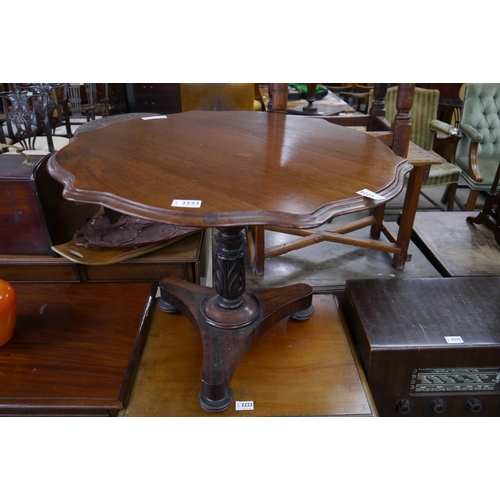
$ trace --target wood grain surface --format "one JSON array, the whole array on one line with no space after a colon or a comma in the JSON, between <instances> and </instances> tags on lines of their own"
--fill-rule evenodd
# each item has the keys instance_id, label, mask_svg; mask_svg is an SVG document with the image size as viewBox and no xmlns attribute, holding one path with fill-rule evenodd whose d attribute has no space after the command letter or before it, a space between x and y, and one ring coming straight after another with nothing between
<instances>
[{"instance_id":1,"label":"wood grain surface","mask_svg":"<svg viewBox=\"0 0 500 500\"><path fill-rule=\"evenodd\" d=\"M99 414L104 415L115 414L126 405L147 331L153 289L150 284L30 284L15 284L18 301L18 314L13 338L0 349L0 414L25 414L36 415L45 414L72 415Z\"/></svg>"}]
</instances>

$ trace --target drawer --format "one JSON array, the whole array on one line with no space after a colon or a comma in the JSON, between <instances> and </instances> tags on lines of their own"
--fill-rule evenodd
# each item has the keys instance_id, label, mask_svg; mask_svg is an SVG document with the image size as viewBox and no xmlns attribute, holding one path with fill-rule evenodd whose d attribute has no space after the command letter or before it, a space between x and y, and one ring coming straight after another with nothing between
<instances>
[{"instance_id":1,"label":"drawer","mask_svg":"<svg viewBox=\"0 0 500 500\"><path fill-rule=\"evenodd\" d=\"M204 250L205 232L201 232L190 235L164 248L145 255L111 265L97 266L82 266L86 281L93 282L147 282L156 283L166 277L174 277L198 284L200 283L200 275L204 268L205 262Z\"/></svg>"},{"instance_id":2,"label":"drawer","mask_svg":"<svg viewBox=\"0 0 500 500\"><path fill-rule=\"evenodd\" d=\"M180 95L152 95L147 96L141 95L135 95L135 110L138 112L143 112L170 113L181 112L181 106Z\"/></svg>"},{"instance_id":3,"label":"drawer","mask_svg":"<svg viewBox=\"0 0 500 500\"><path fill-rule=\"evenodd\" d=\"M88 282L149 282L154 283L158 282L165 277L172 277L182 279L190 282L194 282L194 269L192 264L188 263L138 264L130 262L128 263L119 263L108 266L85 266L86 277Z\"/></svg>"},{"instance_id":4,"label":"drawer","mask_svg":"<svg viewBox=\"0 0 500 500\"><path fill-rule=\"evenodd\" d=\"M8 281L12 283L29 282L80 282L80 277L79 271L77 265L63 258L47 256L7 255L0 255L0 279Z\"/></svg>"}]
</instances>

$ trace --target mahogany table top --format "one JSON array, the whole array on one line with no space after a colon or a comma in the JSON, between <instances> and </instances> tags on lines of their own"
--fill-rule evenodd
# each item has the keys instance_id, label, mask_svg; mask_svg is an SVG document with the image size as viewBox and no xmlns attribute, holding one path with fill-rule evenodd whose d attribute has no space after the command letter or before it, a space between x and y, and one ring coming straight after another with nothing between
<instances>
[{"instance_id":1,"label":"mahogany table top","mask_svg":"<svg viewBox=\"0 0 500 500\"><path fill-rule=\"evenodd\" d=\"M378 140L366 134L319 120L306 120L302 117L273 113L245 111L214 112L208 111L191 111L172 115L161 119L134 119L113 123L98 130L82 133L70 144L51 157L48 168L50 173L65 185L64 196L70 200L98 203L121 212L163 222L204 227L223 226L240 226L271 223L296 227L315 227L340 214L367 209L379 203L355 193L366 188L385 197L387 202L402 190L404 175L413 167ZM201 208L172 207L173 200L201 200Z\"/></svg>"}]
</instances>

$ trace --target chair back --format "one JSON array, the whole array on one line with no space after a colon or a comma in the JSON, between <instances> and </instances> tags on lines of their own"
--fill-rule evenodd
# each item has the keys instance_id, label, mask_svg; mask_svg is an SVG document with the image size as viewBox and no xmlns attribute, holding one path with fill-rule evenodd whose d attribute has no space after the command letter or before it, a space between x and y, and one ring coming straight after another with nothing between
<instances>
[{"instance_id":1,"label":"chair back","mask_svg":"<svg viewBox=\"0 0 500 500\"><path fill-rule=\"evenodd\" d=\"M36 97L32 92L19 90L20 91L9 91L2 93L2 98L6 121L3 127L3 131L6 137L8 137L14 142L20 143L25 150L33 150L36 138L37 120L34 103Z\"/></svg>"},{"instance_id":2,"label":"chair back","mask_svg":"<svg viewBox=\"0 0 500 500\"><path fill-rule=\"evenodd\" d=\"M410 140L425 150L432 150L434 139L434 133L430 128L430 122L437 118L440 90L432 89L425 89L416 87L413 98L413 104L410 113L412 126ZM388 88L385 98L386 119L391 123L393 122L397 111L396 106L397 86ZM370 91L370 106L373 99L373 91Z\"/></svg>"},{"instance_id":3,"label":"chair back","mask_svg":"<svg viewBox=\"0 0 500 500\"><path fill-rule=\"evenodd\" d=\"M244 110L254 111L254 83L180 83L182 111L196 110L219 111Z\"/></svg>"},{"instance_id":4,"label":"chair back","mask_svg":"<svg viewBox=\"0 0 500 500\"><path fill-rule=\"evenodd\" d=\"M32 92L35 97L31 102L36 115L36 126L39 131L38 135L43 134L48 136L48 127L52 132L63 122L61 114L61 107L67 106L67 84L41 83L32 83L28 84L14 84L14 90ZM60 91L61 99L61 105L56 94Z\"/></svg>"},{"instance_id":5,"label":"chair back","mask_svg":"<svg viewBox=\"0 0 500 500\"><path fill-rule=\"evenodd\" d=\"M469 125L475 128L482 135L482 140L478 148L478 158L481 160L495 160L497 164L500 159L500 83L468 83L465 92L462 110L461 125ZM469 153L470 141L466 134L462 134L462 138L458 143L456 156L457 160L468 157Z\"/></svg>"}]
</instances>

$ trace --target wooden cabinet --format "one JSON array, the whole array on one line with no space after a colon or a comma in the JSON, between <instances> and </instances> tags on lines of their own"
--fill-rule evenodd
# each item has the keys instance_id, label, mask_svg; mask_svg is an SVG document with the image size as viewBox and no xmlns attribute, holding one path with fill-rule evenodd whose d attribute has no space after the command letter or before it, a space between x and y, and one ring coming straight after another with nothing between
<instances>
[{"instance_id":1,"label":"wooden cabinet","mask_svg":"<svg viewBox=\"0 0 500 500\"><path fill-rule=\"evenodd\" d=\"M49 175L46 168L48 156L30 156L31 166L23 165L23 156L17 155L1 154L0 162L0 254L25 255L54 255L50 247L69 240L76 229L82 226L85 221L96 213L99 207L95 205L70 202L62 197L63 186Z\"/></svg>"},{"instance_id":2,"label":"wooden cabinet","mask_svg":"<svg viewBox=\"0 0 500 500\"><path fill-rule=\"evenodd\" d=\"M136 112L154 112L162 114L181 112L180 83L134 83L133 87Z\"/></svg>"}]
</instances>

